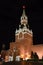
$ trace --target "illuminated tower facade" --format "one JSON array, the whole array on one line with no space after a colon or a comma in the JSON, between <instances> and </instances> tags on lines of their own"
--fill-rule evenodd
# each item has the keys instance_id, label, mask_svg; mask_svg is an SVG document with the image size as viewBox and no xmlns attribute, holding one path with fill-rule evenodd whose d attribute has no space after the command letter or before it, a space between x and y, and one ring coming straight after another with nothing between
<instances>
[{"instance_id":1,"label":"illuminated tower facade","mask_svg":"<svg viewBox=\"0 0 43 65\"><path fill-rule=\"evenodd\" d=\"M32 30L29 29L28 21L28 17L26 15L25 10L25 6L23 6L23 11L22 15L20 19L20 23L22 24L19 25L19 29L17 30L16 28L15 35L15 42L16 42L20 41L19 42L22 47L20 49L20 54L22 57L25 53L25 58L27 55L31 55L31 48L33 41L33 35ZM17 43L17 44L18 44L19 43ZM22 52L22 50L23 50L23 51ZM22 56L22 54L23 54L23 55Z\"/></svg>"},{"instance_id":2,"label":"illuminated tower facade","mask_svg":"<svg viewBox=\"0 0 43 65\"><path fill-rule=\"evenodd\" d=\"M27 18L25 11L25 6L23 6L23 11L22 15L20 19L20 23L22 24L19 25L19 29L17 30L16 28L15 35L15 41L26 38L30 37L28 36L29 34L32 38L33 34L32 30L29 30L28 20L28 16ZM26 35L27 35L27 36L26 37Z\"/></svg>"},{"instance_id":3,"label":"illuminated tower facade","mask_svg":"<svg viewBox=\"0 0 43 65\"><path fill-rule=\"evenodd\" d=\"M11 42L10 45L9 53L11 54L12 51L14 58L18 55L22 58L25 59L30 59L31 57L31 51L33 51L35 53L36 52L41 60L42 57L43 55L42 51L43 53L43 45L42 44L40 45L33 45L33 34L32 30L29 29L28 20L28 18L25 12L25 6L23 6L23 11L22 15L20 19L20 23L18 31L16 28L15 35L15 42ZM41 48L41 49L40 50L40 48Z\"/></svg>"}]
</instances>

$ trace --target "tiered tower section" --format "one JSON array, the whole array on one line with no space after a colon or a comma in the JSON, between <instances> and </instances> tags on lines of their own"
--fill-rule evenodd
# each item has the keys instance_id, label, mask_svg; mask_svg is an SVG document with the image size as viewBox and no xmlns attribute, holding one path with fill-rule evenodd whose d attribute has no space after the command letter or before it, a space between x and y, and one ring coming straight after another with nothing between
<instances>
[{"instance_id":1,"label":"tiered tower section","mask_svg":"<svg viewBox=\"0 0 43 65\"><path fill-rule=\"evenodd\" d=\"M26 37L27 39L29 34L29 36L32 36L33 35L32 30L29 30L28 20L28 16L27 18L25 11L25 6L23 6L23 11L22 15L20 19L20 23L22 24L19 25L19 29L17 30L16 28L15 35L15 41L17 41Z\"/></svg>"}]
</instances>

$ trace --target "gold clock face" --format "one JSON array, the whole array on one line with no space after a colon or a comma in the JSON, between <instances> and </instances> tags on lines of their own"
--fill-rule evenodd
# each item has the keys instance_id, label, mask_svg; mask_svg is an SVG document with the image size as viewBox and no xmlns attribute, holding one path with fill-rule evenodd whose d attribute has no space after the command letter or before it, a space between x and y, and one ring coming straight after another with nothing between
<instances>
[{"instance_id":1,"label":"gold clock face","mask_svg":"<svg viewBox=\"0 0 43 65\"><path fill-rule=\"evenodd\" d=\"M23 24L27 24L27 22L25 21L23 21Z\"/></svg>"}]
</instances>

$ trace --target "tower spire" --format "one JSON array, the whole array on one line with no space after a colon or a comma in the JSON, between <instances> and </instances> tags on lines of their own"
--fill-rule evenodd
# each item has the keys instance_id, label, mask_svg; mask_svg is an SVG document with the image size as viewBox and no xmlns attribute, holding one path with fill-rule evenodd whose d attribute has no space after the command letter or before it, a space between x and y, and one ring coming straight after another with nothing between
<instances>
[{"instance_id":1,"label":"tower spire","mask_svg":"<svg viewBox=\"0 0 43 65\"><path fill-rule=\"evenodd\" d=\"M21 18L21 26L22 24L25 25L28 23L28 17L26 15L25 10L25 6L23 6L23 12Z\"/></svg>"},{"instance_id":2,"label":"tower spire","mask_svg":"<svg viewBox=\"0 0 43 65\"><path fill-rule=\"evenodd\" d=\"M23 6L23 15L25 15L25 6Z\"/></svg>"}]
</instances>

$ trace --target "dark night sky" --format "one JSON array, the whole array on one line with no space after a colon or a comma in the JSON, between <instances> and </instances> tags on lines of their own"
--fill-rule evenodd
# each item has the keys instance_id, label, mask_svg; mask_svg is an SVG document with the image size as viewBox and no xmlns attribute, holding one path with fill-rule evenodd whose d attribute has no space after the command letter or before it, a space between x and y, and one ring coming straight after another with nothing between
<instances>
[{"instance_id":1,"label":"dark night sky","mask_svg":"<svg viewBox=\"0 0 43 65\"><path fill-rule=\"evenodd\" d=\"M9 1L10 0L6 1L0 2L1 3L0 6L0 50L2 48L2 44L5 44L6 45L6 49L10 48L9 47L9 42L10 42L14 41L15 37L15 30L18 26L18 25L20 22L20 17L22 14L22 6L25 5L26 7L26 13L28 17L29 21L28 22L30 26L30 30L31 28L33 32L33 40L34 44L43 44L43 4L42 0L41 1L39 0L19 0Z\"/></svg>"}]
</instances>

